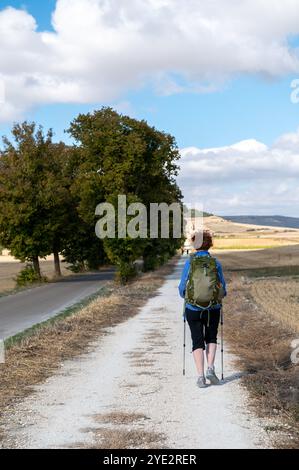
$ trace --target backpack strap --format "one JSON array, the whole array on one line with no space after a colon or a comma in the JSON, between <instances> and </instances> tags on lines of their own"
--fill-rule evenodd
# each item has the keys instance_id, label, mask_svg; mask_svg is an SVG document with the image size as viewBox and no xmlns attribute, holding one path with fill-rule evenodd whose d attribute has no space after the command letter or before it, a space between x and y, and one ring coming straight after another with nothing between
<instances>
[{"instance_id":1,"label":"backpack strap","mask_svg":"<svg viewBox=\"0 0 299 470\"><path fill-rule=\"evenodd\" d=\"M196 257L196 253L198 252L193 252L195 253L191 253L189 256L190 261L191 260ZM203 257L206 256L211 257L209 258L215 258L213 257L212 257L210 253L208 251L207 254L203 255Z\"/></svg>"}]
</instances>

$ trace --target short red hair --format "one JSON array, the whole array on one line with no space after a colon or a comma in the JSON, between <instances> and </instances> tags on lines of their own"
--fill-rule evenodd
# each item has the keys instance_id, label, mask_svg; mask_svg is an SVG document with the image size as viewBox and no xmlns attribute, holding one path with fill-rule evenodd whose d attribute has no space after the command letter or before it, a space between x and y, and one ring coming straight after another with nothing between
<instances>
[{"instance_id":1,"label":"short red hair","mask_svg":"<svg viewBox=\"0 0 299 470\"><path fill-rule=\"evenodd\" d=\"M201 246L196 248L196 250L204 250L206 251L210 249L213 245L213 240L211 232L208 230L203 230L202 235L202 242ZM195 241L196 237L195 233L191 239L193 243Z\"/></svg>"}]
</instances>

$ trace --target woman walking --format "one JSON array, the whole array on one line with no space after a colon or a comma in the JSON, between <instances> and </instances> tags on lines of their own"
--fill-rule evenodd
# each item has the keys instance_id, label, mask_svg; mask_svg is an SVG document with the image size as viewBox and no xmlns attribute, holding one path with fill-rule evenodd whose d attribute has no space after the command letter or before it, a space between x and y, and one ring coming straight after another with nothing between
<instances>
[{"instance_id":1,"label":"woman walking","mask_svg":"<svg viewBox=\"0 0 299 470\"><path fill-rule=\"evenodd\" d=\"M220 317L222 299L227 293L225 280L223 274L222 267L219 261L210 255L209 250L213 245L212 235L208 230L194 233L191 239L196 252L190 256L186 262L183 270L179 287L180 296L185 299L186 308L184 314L190 328L192 340L192 347L193 355L198 375L197 384L199 388L206 388L206 378L214 385L218 384L219 380L216 374L214 365L217 346L217 336ZM206 354L207 367L206 376L204 373L204 350Z\"/></svg>"}]
</instances>

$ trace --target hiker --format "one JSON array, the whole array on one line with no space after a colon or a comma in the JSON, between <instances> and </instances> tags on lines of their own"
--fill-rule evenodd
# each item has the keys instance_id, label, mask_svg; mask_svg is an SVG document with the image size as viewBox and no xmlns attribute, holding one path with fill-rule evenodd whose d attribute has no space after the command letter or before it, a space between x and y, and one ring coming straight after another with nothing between
<instances>
[{"instance_id":1,"label":"hiker","mask_svg":"<svg viewBox=\"0 0 299 470\"><path fill-rule=\"evenodd\" d=\"M190 328L192 340L192 350L195 363L198 374L197 385L201 388L206 388L206 378L214 385L218 384L219 380L215 372L214 364L217 346L217 339L218 327L220 319L221 303L223 297L227 294L226 289L226 285L220 262L215 258L210 255L209 250L213 245L212 234L207 230L194 232L191 236L192 244L196 252L191 254L186 262L183 270L179 287L180 296L185 299L185 308L184 315ZM206 351L207 366L206 377L204 373L204 351Z\"/></svg>"}]
</instances>

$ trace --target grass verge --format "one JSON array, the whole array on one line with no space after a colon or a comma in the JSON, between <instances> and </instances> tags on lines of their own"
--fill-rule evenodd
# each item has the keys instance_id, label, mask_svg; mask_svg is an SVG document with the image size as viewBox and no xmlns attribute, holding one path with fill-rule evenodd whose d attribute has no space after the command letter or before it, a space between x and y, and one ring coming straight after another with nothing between
<instances>
[{"instance_id":1,"label":"grass verge","mask_svg":"<svg viewBox=\"0 0 299 470\"><path fill-rule=\"evenodd\" d=\"M256 302L251 289L252 281L233 273L229 285L229 296L225 305L225 334L232 352L236 354L238 367L248 373L243 376L242 381L250 392L251 404L256 412L271 423L266 427L274 446L282 448L298 448L299 442L299 371L298 365L294 365L291 360L291 341L295 339L296 333L266 312Z\"/></svg>"}]
</instances>

